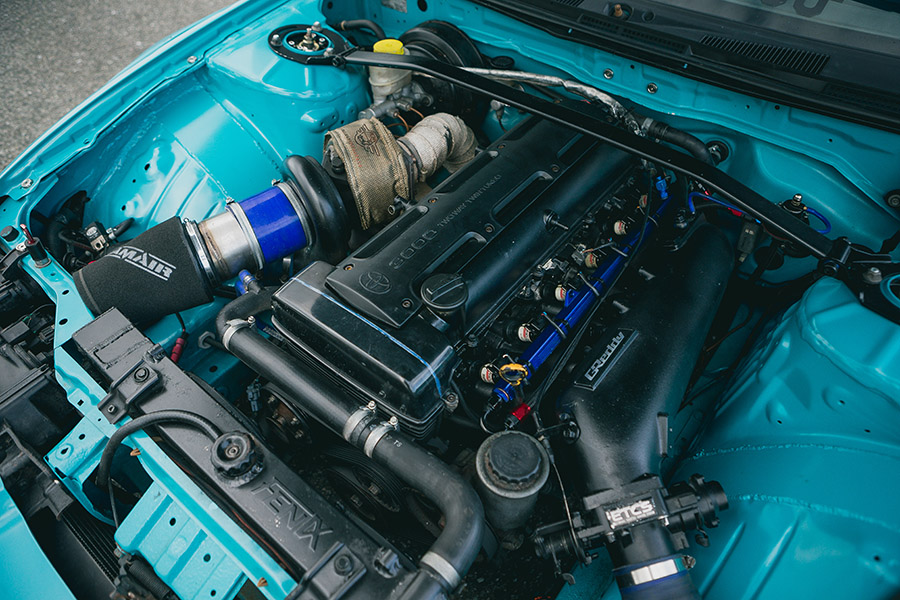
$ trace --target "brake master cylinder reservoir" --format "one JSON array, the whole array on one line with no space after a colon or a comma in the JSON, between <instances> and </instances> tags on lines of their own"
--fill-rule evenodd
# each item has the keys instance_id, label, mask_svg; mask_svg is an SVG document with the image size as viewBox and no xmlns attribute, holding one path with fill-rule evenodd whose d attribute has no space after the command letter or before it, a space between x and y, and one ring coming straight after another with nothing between
<instances>
[{"instance_id":1,"label":"brake master cylinder reservoir","mask_svg":"<svg viewBox=\"0 0 900 600\"><path fill-rule=\"evenodd\" d=\"M412 72L407 70L376 66L369 66L369 81L373 95L373 104L377 105L393 94L401 90L411 82ZM384 39L374 43L373 50L381 53L401 55L408 53L401 41L396 39Z\"/></svg>"}]
</instances>

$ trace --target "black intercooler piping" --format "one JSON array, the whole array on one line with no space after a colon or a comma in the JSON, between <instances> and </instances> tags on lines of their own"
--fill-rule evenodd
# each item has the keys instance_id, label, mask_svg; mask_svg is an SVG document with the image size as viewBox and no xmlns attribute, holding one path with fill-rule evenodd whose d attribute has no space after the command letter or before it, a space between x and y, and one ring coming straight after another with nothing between
<instances>
[{"instance_id":1,"label":"black intercooler piping","mask_svg":"<svg viewBox=\"0 0 900 600\"><path fill-rule=\"evenodd\" d=\"M268 294L264 291L251 291L223 308L217 320L217 330L228 350L249 367L275 384L303 409L395 474L408 485L423 492L444 514L445 525L439 537L420 560L420 569L404 591L401 598L413 599L441 597L455 588L468 570L481 548L484 525L483 507L476 493L468 483L445 463L410 441L388 422L379 422L372 407L359 407L348 397L335 392L332 384L320 375L304 368L293 356L259 334L246 318L268 307Z\"/></svg>"}]
</instances>

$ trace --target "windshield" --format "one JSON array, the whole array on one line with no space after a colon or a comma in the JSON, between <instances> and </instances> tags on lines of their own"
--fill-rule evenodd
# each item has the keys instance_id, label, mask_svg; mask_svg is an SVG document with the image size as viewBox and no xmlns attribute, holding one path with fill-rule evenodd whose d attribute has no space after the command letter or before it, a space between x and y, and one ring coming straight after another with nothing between
<instances>
[{"instance_id":1,"label":"windshield","mask_svg":"<svg viewBox=\"0 0 900 600\"><path fill-rule=\"evenodd\" d=\"M895 55L900 53L900 3L883 0L871 0L865 3L846 0L662 0L653 3L670 7L674 7L784 34L837 45ZM640 16L646 12L641 9Z\"/></svg>"}]
</instances>

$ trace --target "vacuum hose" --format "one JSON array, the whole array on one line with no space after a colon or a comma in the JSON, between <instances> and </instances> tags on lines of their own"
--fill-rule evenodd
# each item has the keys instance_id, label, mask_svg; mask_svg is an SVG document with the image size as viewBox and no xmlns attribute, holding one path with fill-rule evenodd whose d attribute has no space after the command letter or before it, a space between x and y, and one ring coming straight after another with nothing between
<instances>
[{"instance_id":1,"label":"vacuum hose","mask_svg":"<svg viewBox=\"0 0 900 600\"><path fill-rule=\"evenodd\" d=\"M702 140L684 131L671 126L663 122L648 118L643 121L643 128L648 136L667 142L680 147L686 150L697 159L715 167L715 162L710 151Z\"/></svg>"}]
</instances>

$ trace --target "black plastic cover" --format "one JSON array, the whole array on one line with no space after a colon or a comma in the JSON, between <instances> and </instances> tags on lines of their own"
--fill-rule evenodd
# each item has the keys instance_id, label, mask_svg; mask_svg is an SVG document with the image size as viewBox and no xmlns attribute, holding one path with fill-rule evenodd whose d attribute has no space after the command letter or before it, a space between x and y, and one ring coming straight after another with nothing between
<instances>
[{"instance_id":1,"label":"black plastic cover","mask_svg":"<svg viewBox=\"0 0 900 600\"><path fill-rule=\"evenodd\" d=\"M576 227L599 200L613 191L633 160L622 152L550 122L533 118L522 123L477 157L342 262L327 279L327 284L361 314L385 324L400 328L421 308L420 285L433 273L462 273L468 288L465 319L473 326L511 295L539 262L557 250L568 238L566 229L546 226L545 217L551 210L565 226Z\"/></svg>"},{"instance_id":2,"label":"black plastic cover","mask_svg":"<svg viewBox=\"0 0 900 600\"><path fill-rule=\"evenodd\" d=\"M648 473L657 473L663 453L668 453L668 440L660 435L660 415L676 415L732 270L733 250L725 235L710 224L697 229L678 252L656 255L646 268L656 276L635 290L636 299L625 314L613 321L589 342L591 349L573 371L570 387L558 399L558 411L572 415L579 426L580 436L570 447L572 452L570 462L584 492L590 493L608 489L617 489Z\"/></svg>"},{"instance_id":3,"label":"black plastic cover","mask_svg":"<svg viewBox=\"0 0 900 600\"><path fill-rule=\"evenodd\" d=\"M431 430L442 407L443 384L456 360L456 355L447 337L420 317L414 318L401 329L388 329L363 316L339 300L325 285L325 278L335 267L316 261L274 294L275 326L296 345L300 359L309 367L326 373L332 381L358 400L361 407L374 399L388 414L397 416L404 432L413 437L425 437Z\"/></svg>"}]
</instances>

